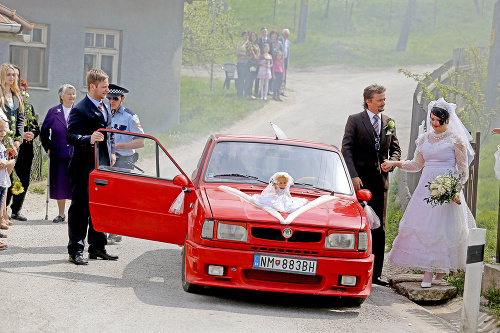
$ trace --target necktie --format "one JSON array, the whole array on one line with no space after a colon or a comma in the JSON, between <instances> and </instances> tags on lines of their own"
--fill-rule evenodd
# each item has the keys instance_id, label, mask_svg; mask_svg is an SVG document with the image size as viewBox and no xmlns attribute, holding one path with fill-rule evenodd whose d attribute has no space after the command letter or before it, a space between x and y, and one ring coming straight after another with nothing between
<instances>
[{"instance_id":1,"label":"necktie","mask_svg":"<svg viewBox=\"0 0 500 333\"><path fill-rule=\"evenodd\" d=\"M379 135L380 128L379 117L378 115L374 115L373 118L373 126L376 134Z\"/></svg>"},{"instance_id":2,"label":"necktie","mask_svg":"<svg viewBox=\"0 0 500 333\"><path fill-rule=\"evenodd\" d=\"M104 117L104 112L102 106L102 104L99 104L98 107L99 111L103 114Z\"/></svg>"}]
</instances>

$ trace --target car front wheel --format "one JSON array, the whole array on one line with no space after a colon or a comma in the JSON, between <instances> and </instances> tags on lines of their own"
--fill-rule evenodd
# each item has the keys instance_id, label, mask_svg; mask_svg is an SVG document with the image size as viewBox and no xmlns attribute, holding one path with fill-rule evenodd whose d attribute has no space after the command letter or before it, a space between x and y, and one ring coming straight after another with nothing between
<instances>
[{"instance_id":1,"label":"car front wheel","mask_svg":"<svg viewBox=\"0 0 500 333\"><path fill-rule=\"evenodd\" d=\"M199 293L203 288L203 286L190 283L186 280L186 270L187 266L186 264L186 260L185 245L182 250L182 284L183 290L189 293Z\"/></svg>"}]
</instances>

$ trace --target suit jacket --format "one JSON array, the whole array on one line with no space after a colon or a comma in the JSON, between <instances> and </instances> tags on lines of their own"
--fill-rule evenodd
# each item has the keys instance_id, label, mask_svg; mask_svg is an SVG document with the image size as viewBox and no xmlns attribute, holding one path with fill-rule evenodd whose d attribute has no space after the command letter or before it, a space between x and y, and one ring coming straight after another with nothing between
<instances>
[{"instance_id":1,"label":"suit jacket","mask_svg":"<svg viewBox=\"0 0 500 333\"><path fill-rule=\"evenodd\" d=\"M62 103L51 108L48 112L43 122L40 133L40 137L42 145L45 150L46 151L50 149L50 158L71 158L74 150L73 146L69 145L66 140L66 137L68 125L65 118Z\"/></svg>"},{"instance_id":2,"label":"suit jacket","mask_svg":"<svg viewBox=\"0 0 500 333\"><path fill-rule=\"evenodd\" d=\"M387 190L389 186L388 176L387 172L382 171L381 165L385 159L396 160L400 160L401 152L396 134L396 129L390 134L387 133L387 123L390 118L383 114L379 114L381 118L380 149L375 151L375 131L366 110L365 111L349 116L347 122L342 143L342 153L349 171L351 178L360 177L363 183L370 183L379 186L383 186L383 190Z\"/></svg>"},{"instance_id":3,"label":"suit jacket","mask_svg":"<svg viewBox=\"0 0 500 333\"><path fill-rule=\"evenodd\" d=\"M8 122L9 128L11 128L12 122L12 117L15 117L15 126L16 130L15 137L23 137L24 133L24 126L25 118L24 113L20 113L20 103L23 103L16 97L18 96L13 93L14 110L11 109L9 105L5 103L3 111L8 118Z\"/></svg>"},{"instance_id":4,"label":"suit jacket","mask_svg":"<svg viewBox=\"0 0 500 333\"><path fill-rule=\"evenodd\" d=\"M91 136L94 131L102 128L111 129L112 117L109 105L109 101L103 103L103 108L107 115L107 121L105 121L104 116L86 95L85 98L75 105L70 112L66 137L67 143L75 148L68 169L68 176L74 180L85 179L88 181L88 176L95 166L94 149L94 144L91 144ZM115 153L114 136L110 133L104 133L104 144L99 144L99 160L101 164L110 165L111 158L111 154Z\"/></svg>"},{"instance_id":5,"label":"suit jacket","mask_svg":"<svg viewBox=\"0 0 500 333\"><path fill-rule=\"evenodd\" d=\"M262 37L259 37L258 42L259 47L262 55L263 51L263 48L264 44L268 44L270 49L269 50L269 54L273 54L273 44L270 38L268 36L266 43L264 43Z\"/></svg>"}]
</instances>

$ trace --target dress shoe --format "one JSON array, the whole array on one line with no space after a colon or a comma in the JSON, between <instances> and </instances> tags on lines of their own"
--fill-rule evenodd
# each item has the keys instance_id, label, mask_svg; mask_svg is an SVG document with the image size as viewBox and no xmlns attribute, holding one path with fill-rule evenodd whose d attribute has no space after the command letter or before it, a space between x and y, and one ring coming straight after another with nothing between
<instances>
[{"instance_id":1,"label":"dress shoe","mask_svg":"<svg viewBox=\"0 0 500 333\"><path fill-rule=\"evenodd\" d=\"M76 265L87 265L88 263L89 262L85 260L81 254L76 254L74 255L69 255L69 257L68 261L75 264Z\"/></svg>"},{"instance_id":2,"label":"dress shoe","mask_svg":"<svg viewBox=\"0 0 500 333\"><path fill-rule=\"evenodd\" d=\"M19 212L15 213L13 213L11 214L11 218L16 220L23 221L27 221L27 218Z\"/></svg>"},{"instance_id":3,"label":"dress shoe","mask_svg":"<svg viewBox=\"0 0 500 333\"><path fill-rule=\"evenodd\" d=\"M59 214L57 217L53 219L53 222L56 223L64 222L65 221L65 217L61 217Z\"/></svg>"},{"instance_id":4,"label":"dress shoe","mask_svg":"<svg viewBox=\"0 0 500 333\"><path fill-rule=\"evenodd\" d=\"M390 283L386 281L379 278L377 278L372 280L372 283L375 284L383 286L388 286L389 284Z\"/></svg>"},{"instance_id":5,"label":"dress shoe","mask_svg":"<svg viewBox=\"0 0 500 333\"><path fill-rule=\"evenodd\" d=\"M117 260L119 256L108 254L105 249L101 249L103 250L97 250L93 252L89 253L89 259L96 259L100 258L106 260Z\"/></svg>"}]
</instances>

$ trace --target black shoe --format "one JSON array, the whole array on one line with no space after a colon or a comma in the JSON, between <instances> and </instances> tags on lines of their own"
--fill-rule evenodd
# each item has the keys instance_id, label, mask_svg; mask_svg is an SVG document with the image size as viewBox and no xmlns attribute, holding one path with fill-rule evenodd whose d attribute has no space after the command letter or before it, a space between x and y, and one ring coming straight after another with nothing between
<instances>
[{"instance_id":1,"label":"black shoe","mask_svg":"<svg viewBox=\"0 0 500 333\"><path fill-rule=\"evenodd\" d=\"M97 250L93 252L89 253L89 259L96 259L100 258L104 260L117 260L119 256L108 254L105 249L101 249L103 250Z\"/></svg>"},{"instance_id":2,"label":"black shoe","mask_svg":"<svg viewBox=\"0 0 500 333\"><path fill-rule=\"evenodd\" d=\"M59 214L57 217L53 219L53 222L56 223L63 222L65 221L65 217L61 217Z\"/></svg>"},{"instance_id":3,"label":"black shoe","mask_svg":"<svg viewBox=\"0 0 500 333\"><path fill-rule=\"evenodd\" d=\"M0 232L0 238L7 238L7 235Z\"/></svg>"},{"instance_id":4,"label":"black shoe","mask_svg":"<svg viewBox=\"0 0 500 333\"><path fill-rule=\"evenodd\" d=\"M68 261L75 264L76 265L87 265L88 263L83 257L81 254L77 254L73 255L69 255L69 257Z\"/></svg>"},{"instance_id":5,"label":"black shoe","mask_svg":"<svg viewBox=\"0 0 500 333\"><path fill-rule=\"evenodd\" d=\"M19 221L27 221L27 218L19 212L17 213L13 213L11 214L11 218Z\"/></svg>"},{"instance_id":6,"label":"black shoe","mask_svg":"<svg viewBox=\"0 0 500 333\"><path fill-rule=\"evenodd\" d=\"M372 280L372 283L375 284L382 286L388 286L389 284L389 282L381 279L382 278L377 278Z\"/></svg>"}]
</instances>

